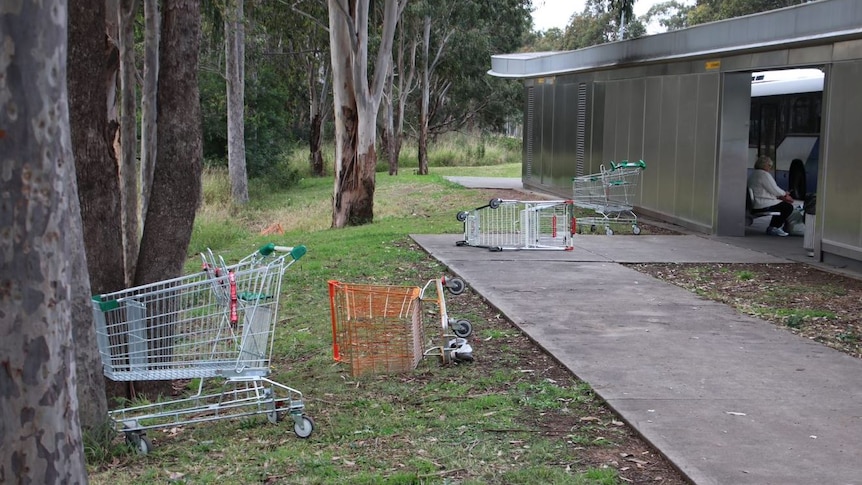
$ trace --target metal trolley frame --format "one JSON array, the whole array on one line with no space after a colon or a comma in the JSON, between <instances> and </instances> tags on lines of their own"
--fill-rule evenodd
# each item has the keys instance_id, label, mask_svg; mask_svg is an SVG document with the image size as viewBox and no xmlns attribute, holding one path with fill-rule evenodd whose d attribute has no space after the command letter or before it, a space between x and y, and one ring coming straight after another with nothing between
<instances>
[{"instance_id":1,"label":"metal trolley frame","mask_svg":"<svg viewBox=\"0 0 862 485\"><path fill-rule=\"evenodd\" d=\"M577 207L594 211L596 216L577 218L573 232L583 232L583 227L589 227L591 232L595 232L597 226L604 226L607 235L613 235L612 225L631 225L633 235L641 234L640 228L637 223L637 217L633 210L632 202L636 194L638 182L646 165L642 160L637 162L624 161L617 165L612 162L609 170L602 165L599 173L573 177L573 203Z\"/></svg>"},{"instance_id":2,"label":"metal trolley frame","mask_svg":"<svg viewBox=\"0 0 862 485\"><path fill-rule=\"evenodd\" d=\"M442 341L441 345L432 345L424 351L424 356L437 356L443 364L455 362L473 362L472 349L466 339L472 335L473 331L472 325L468 320L450 318L447 310L444 289L453 295L461 295L467 287L460 278L449 278L441 277L427 282L423 287L419 297L420 301L434 303L440 320L439 337Z\"/></svg>"},{"instance_id":3,"label":"metal trolley frame","mask_svg":"<svg viewBox=\"0 0 862 485\"><path fill-rule=\"evenodd\" d=\"M496 198L490 200L489 204L467 211L457 213L457 220L464 223L464 240L456 242L460 247L464 245L487 248L492 251L531 249L542 250L573 250L572 232L574 220L573 204L572 200L556 200L534 201L506 200Z\"/></svg>"},{"instance_id":4,"label":"metal trolley frame","mask_svg":"<svg viewBox=\"0 0 862 485\"><path fill-rule=\"evenodd\" d=\"M287 247L269 244L230 267L210 252L202 254L203 270L198 273L92 297L92 303L98 344L105 376L115 381L197 380L197 393L187 398L131 406L111 411L110 416L129 444L144 455L153 448L146 434L146 430L261 414L275 424L287 414L293 420L295 434L303 439L311 435L314 427L312 419L305 415L301 392L268 378L283 272L306 253L305 246ZM220 387L208 386L204 393L206 379L219 379Z\"/></svg>"}]
</instances>

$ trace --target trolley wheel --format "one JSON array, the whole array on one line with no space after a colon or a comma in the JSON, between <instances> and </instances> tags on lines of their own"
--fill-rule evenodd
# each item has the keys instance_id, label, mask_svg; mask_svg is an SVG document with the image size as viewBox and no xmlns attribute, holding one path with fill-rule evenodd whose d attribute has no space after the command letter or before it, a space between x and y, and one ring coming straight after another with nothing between
<instances>
[{"instance_id":1,"label":"trolley wheel","mask_svg":"<svg viewBox=\"0 0 862 485\"><path fill-rule=\"evenodd\" d=\"M267 420L272 424L277 424L283 420L285 415L285 411L282 411L274 407L276 406L274 402L268 405L269 410L266 413Z\"/></svg>"},{"instance_id":2,"label":"trolley wheel","mask_svg":"<svg viewBox=\"0 0 862 485\"><path fill-rule=\"evenodd\" d=\"M633 235L639 235L641 232L641 230L639 226L637 225L633 225L632 227L632 231Z\"/></svg>"},{"instance_id":3,"label":"trolley wheel","mask_svg":"<svg viewBox=\"0 0 862 485\"><path fill-rule=\"evenodd\" d=\"M463 222L467 220L469 213L466 211L462 211L457 213L456 217L459 222Z\"/></svg>"},{"instance_id":4,"label":"trolley wheel","mask_svg":"<svg viewBox=\"0 0 862 485\"><path fill-rule=\"evenodd\" d=\"M459 295L464 292L466 286L463 280L459 278L445 278L445 285L446 287L452 295Z\"/></svg>"},{"instance_id":5,"label":"trolley wheel","mask_svg":"<svg viewBox=\"0 0 862 485\"><path fill-rule=\"evenodd\" d=\"M309 437L312 433L314 429L314 422L310 417L306 415L302 415L300 422L295 423L294 427L294 431L297 437L305 439Z\"/></svg>"},{"instance_id":6,"label":"trolley wheel","mask_svg":"<svg viewBox=\"0 0 862 485\"><path fill-rule=\"evenodd\" d=\"M609 227L606 227L605 231L606 235L610 236L614 235L614 234L613 230Z\"/></svg>"},{"instance_id":7,"label":"trolley wheel","mask_svg":"<svg viewBox=\"0 0 862 485\"><path fill-rule=\"evenodd\" d=\"M462 240L460 241L456 241L456 246L460 247L463 246L467 245L467 241Z\"/></svg>"},{"instance_id":8,"label":"trolley wheel","mask_svg":"<svg viewBox=\"0 0 862 485\"><path fill-rule=\"evenodd\" d=\"M502 247L497 246L493 246L488 248L490 252L500 252L502 251Z\"/></svg>"},{"instance_id":9,"label":"trolley wheel","mask_svg":"<svg viewBox=\"0 0 862 485\"><path fill-rule=\"evenodd\" d=\"M597 228L596 227L595 225L591 225L590 227L590 231L591 233L595 233Z\"/></svg>"},{"instance_id":10,"label":"trolley wheel","mask_svg":"<svg viewBox=\"0 0 862 485\"><path fill-rule=\"evenodd\" d=\"M151 440L144 434L140 432L125 432L125 440L127 445L132 448L140 455L145 455L155 448Z\"/></svg>"},{"instance_id":11,"label":"trolley wheel","mask_svg":"<svg viewBox=\"0 0 862 485\"><path fill-rule=\"evenodd\" d=\"M472 334L473 330L472 325L469 321L465 320L459 320L455 322L452 328L454 334L458 337L463 338L467 338Z\"/></svg>"},{"instance_id":12,"label":"trolley wheel","mask_svg":"<svg viewBox=\"0 0 862 485\"><path fill-rule=\"evenodd\" d=\"M491 209L495 209L499 208L502 203L502 199L498 198L490 199L489 206Z\"/></svg>"}]
</instances>

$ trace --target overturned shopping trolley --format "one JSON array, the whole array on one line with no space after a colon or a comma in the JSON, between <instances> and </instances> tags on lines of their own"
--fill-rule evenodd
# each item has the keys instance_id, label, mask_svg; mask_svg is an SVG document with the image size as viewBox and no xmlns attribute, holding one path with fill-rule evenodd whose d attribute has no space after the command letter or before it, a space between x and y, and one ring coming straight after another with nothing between
<instances>
[{"instance_id":1,"label":"overturned shopping trolley","mask_svg":"<svg viewBox=\"0 0 862 485\"><path fill-rule=\"evenodd\" d=\"M276 423L287 414L293 421L296 435L306 439L313 431L313 420L304 414L302 392L269 379L273 332L276 321L283 272L306 253L305 246L285 247L269 244L230 267L210 253L202 255L204 268L198 273L111 293L94 296L92 300L98 344L105 376L115 381L197 380L197 393L186 398L122 408L110 412L111 417L130 445L145 455L153 446L146 434L147 430L265 413L270 422ZM218 386L206 385L207 379L217 379Z\"/></svg>"},{"instance_id":2,"label":"overturned shopping trolley","mask_svg":"<svg viewBox=\"0 0 862 485\"><path fill-rule=\"evenodd\" d=\"M630 225L634 235L640 234L640 228L637 222L637 217L633 210L634 199L637 195L638 182L646 165L642 160L637 162L624 161L618 164L611 163L611 168L607 169L602 165L599 173L573 177L573 202L575 206L593 211L596 215L584 217L578 217L573 228L573 232L582 233L587 227L592 232L596 231L597 227L602 226L607 235L613 235L612 225Z\"/></svg>"},{"instance_id":3,"label":"overturned shopping trolley","mask_svg":"<svg viewBox=\"0 0 862 485\"><path fill-rule=\"evenodd\" d=\"M443 295L443 288L456 295L464 292L465 286L461 279L441 277L430 281L422 288L410 286L356 284L337 281L329 281L333 339L333 358L349 367L352 376L357 377L372 374L402 373L415 369L424 356L434 355L439 356L444 364L457 360L472 360L472 355L467 355L463 345L456 348L448 344L448 337L467 338L472 332L472 326L468 321L449 319ZM445 342L426 349L426 334L423 319L426 310L438 312L442 322L440 333ZM424 303L433 301L437 305L437 309L423 308ZM428 332L429 340L435 341L437 332ZM429 287L436 289L435 294Z\"/></svg>"},{"instance_id":4,"label":"overturned shopping trolley","mask_svg":"<svg viewBox=\"0 0 862 485\"><path fill-rule=\"evenodd\" d=\"M483 247L493 251L529 249L550 250L571 250L573 226L573 202L568 200L525 201L496 199L490 199L489 204L467 211L457 213L457 219L464 223L464 240L456 242L460 246L468 246Z\"/></svg>"}]
</instances>

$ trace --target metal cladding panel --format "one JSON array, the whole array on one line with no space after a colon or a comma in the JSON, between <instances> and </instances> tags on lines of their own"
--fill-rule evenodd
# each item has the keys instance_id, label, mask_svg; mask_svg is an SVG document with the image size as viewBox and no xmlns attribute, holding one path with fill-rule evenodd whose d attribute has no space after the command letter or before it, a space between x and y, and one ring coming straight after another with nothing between
<instances>
[{"instance_id":1,"label":"metal cladding panel","mask_svg":"<svg viewBox=\"0 0 862 485\"><path fill-rule=\"evenodd\" d=\"M658 197L656 209L663 213L670 214L675 214L677 192L676 181L676 166L678 162L677 153L677 132L680 101L679 93L680 87L680 78L676 76L669 76L662 79L662 87L660 108L661 118L659 136L661 147L655 168L658 176Z\"/></svg>"},{"instance_id":2,"label":"metal cladding panel","mask_svg":"<svg viewBox=\"0 0 862 485\"><path fill-rule=\"evenodd\" d=\"M718 203L716 221L712 226L715 233L722 236L743 236L745 232L745 188L747 183L748 122L750 114L750 104L751 78L749 73L725 73L722 77L721 87L720 120L720 133L718 150L717 191L716 199Z\"/></svg>"},{"instance_id":3,"label":"metal cladding panel","mask_svg":"<svg viewBox=\"0 0 862 485\"><path fill-rule=\"evenodd\" d=\"M644 106L646 81L642 78L638 78L629 81L628 117L627 121L630 131L626 155L629 160L633 161L644 159L644 141L643 137L644 123Z\"/></svg>"},{"instance_id":4,"label":"metal cladding panel","mask_svg":"<svg viewBox=\"0 0 862 485\"><path fill-rule=\"evenodd\" d=\"M862 191L860 187L860 168L859 155L862 151L862 139L859 135L859 128L862 124L862 111L858 108L862 102L862 93L859 89L859 81L862 77L862 61L834 64L829 72L827 89L828 105L827 133L824 151L824 161L820 168L821 185L818 189L817 217L822 223L822 241L843 246L848 250L862 253Z\"/></svg>"},{"instance_id":5,"label":"metal cladding panel","mask_svg":"<svg viewBox=\"0 0 862 485\"><path fill-rule=\"evenodd\" d=\"M643 158L647 164L647 168L642 174L641 206L655 210L658 209L659 182L658 169L661 153L662 144L660 139L662 87L662 78L654 77L645 79L644 120L643 138L644 142L643 153Z\"/></svg>"},{"instance_id":6,"label":"metal cladding panel","mask_svg":"<svg viewBox=\"0 0 862 485\"><path fill-rule=\"evenodd\" d=\"M690 220L696 220L697 216L693 212L693 200L698 194L694 193L693 186L696 171L695 167L696 161L694 155L696 143L695 139L698 109L697 104L697 75L689 75L680 77L680 89L678 93L679 107L679 112L677 132L677 158L676 171L674 179L677 189L677 194L674 213L678 216Z\"/></svg>"},{"instance_id":7,"label":"metal cladding panel","mask_svg":"<svg viewBox=\"0 0 862 485\"><path fill-rule=\"evenodd\" d=\"M558 189L571 186L571 179L576 167L578 112L578 85L570 83L566 84L557 83L555 89L555 97L557 101L555 109L554 132L554 141L555 153L550 173L550 180L545 182Z\"/></svg>"},{"instance_id":8,"label":"metal cladding panel","mask_svg":"<svg viewBox=\"0 0 862 485\"><path fill-rule=\"evenodd\" d=\"M603 108L604 110L603 139L602 143L605 158L600 163L606 165L608 160L616 159L617 153L617 149L621 135L618 131L616 126L617 118L617 106L620 100L620 82L610 82L604 83L606 96ZM595 173L598 171L594 170L590 173Z\"/></svg>"},{"instance_id":9,"label":"metal cladding panel","mask_svg":"<svg viewBox=\"0 0 862 485\"><path fill-rule=\"evenodd\" d=\"M593 100L591 112L592 117L590 123L592 127L590 139L591 150L587 153L589 153L585 170L586 174L598 172L600 166L603 162L605 155L603 141L605 110L605 84L596 82L592 86Z\"/></svg>"},{"instance_id":10,"label":"metal cladding panel","mask_svg":"<svg viewBox=\"0 0 862 485\"><path fill-rule=\"evenodd\" d=\"M697 126L695 132L694 160L695 164L695 175L693 181L693 189L696 196L693 201L692 211L700 221L712 221L715 211L716 173L719 98L720 73L710 73L698 75L697 112Z\"/></svg>"}]
</instances>

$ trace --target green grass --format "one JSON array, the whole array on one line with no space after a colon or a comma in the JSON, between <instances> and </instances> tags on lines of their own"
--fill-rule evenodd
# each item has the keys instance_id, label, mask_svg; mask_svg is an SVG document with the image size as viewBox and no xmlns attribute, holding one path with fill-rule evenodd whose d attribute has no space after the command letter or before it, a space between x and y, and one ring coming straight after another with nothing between
<instances>
[{"instance_id":1,"label":"green grass","mask_svg":"<svg viewBox=\"0 0 862 485\"><path fill-rule=\"evenodd\" d=\"M601 422L581 421L581 417L608 414L587 386L571 378L544 378L542 369L523 372L537 358L535 349L517 329L501 319L474 294L446 298L450 314L472 319L476 333L473 338L486 349L475 365L443 366L435 359L424 359L416 371L403 374L351 377L348 367L333 360L330 304L327 281L419 286L446 273L444 267L417 248L408 235L416 233L461 233L463 225L454 218L457 211L483 204L489 193L464 189L443 179L441 175L519 176L520 166L509 165L434 168L429 176L417 176L406 170L397 176L377 175L373 224L336 230L330 229L332 179L301 176L295 186L279 191L262 182L251 182L251 203L235 208L225 196L226 174L212 171L205 174L204 203L195 222L187 269L199 270L198 252L208 247L232 263L266 243L307 246L308 254L285 272L273 348L272 379L303 391L307 414L315 420L316 430L308 440L295 437L289 420L274 426L261 416L149 431L156 448L145 457L125 451L122 437L89 455L90 483L117 485L135 483L238 483L365 484L481 483L622 484L618 470L602 468L584 450L610 447L625 432L605 417ZM259 236L261 230L276 223L285 231L283 235ZM567 433L544 433L545 426L566 426Z\"/></svg>"}]
</instances>

